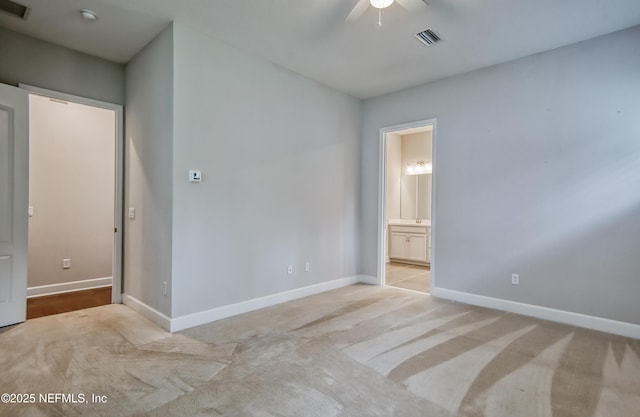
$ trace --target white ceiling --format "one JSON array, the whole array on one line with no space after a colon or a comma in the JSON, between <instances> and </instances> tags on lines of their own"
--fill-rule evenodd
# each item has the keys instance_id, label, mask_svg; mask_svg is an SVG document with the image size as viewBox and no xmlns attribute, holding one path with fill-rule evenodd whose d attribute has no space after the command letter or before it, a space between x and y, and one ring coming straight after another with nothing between
<instances>
[{"instance_id":1,"label":"white ceiling","mask_svg":"<svg viewBox=\"0 0 640 417\"><path fill-rule=\"evenodd\" d=\"M555 48L640 24L640 0L429 0L431 6L418 13L411 13L395 4L383 12L383 27L378 27L376 10L371 8L356 22L344 22L356 0L14 0L33 8L26 22L0 13L0 26L113 61L125 63L170 22L176 20L246 51L263 57L314 80L359 98L368 98ZM414 34L429 27L438 32L445 40L436 46L426 48L414 38ZM99 19L92 24L80 20L78 11L83 7L97 12Z\"/></svg>"}]
</instances>

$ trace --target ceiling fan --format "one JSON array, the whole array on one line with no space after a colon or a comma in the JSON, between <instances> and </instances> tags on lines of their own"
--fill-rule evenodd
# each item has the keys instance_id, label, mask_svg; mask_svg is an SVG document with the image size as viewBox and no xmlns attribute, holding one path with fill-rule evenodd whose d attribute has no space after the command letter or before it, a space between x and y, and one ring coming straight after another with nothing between
<instances>
[{"instance_id":1,"label":"ceiling fan","mask_svg":"<svg viewBox=\"0 0 640 417\"><path fill-rule=\"evenodd\" d=\"M382 10L390 6L394 3L394 0L359 0L358 1L347 17L346 21L353 21L359 19L366 11L370 6L379 10L379 19L378 23L381 27L381 16ZM402 7L411 12L415 12L420 11L427 7L430 4L425 0L395 0Z\"/></svg>"}]
</instances>

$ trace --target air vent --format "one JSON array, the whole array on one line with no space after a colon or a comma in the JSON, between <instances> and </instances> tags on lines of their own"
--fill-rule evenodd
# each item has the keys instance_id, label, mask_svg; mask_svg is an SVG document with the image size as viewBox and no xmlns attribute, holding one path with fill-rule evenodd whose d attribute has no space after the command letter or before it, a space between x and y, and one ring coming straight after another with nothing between
<instances>
[{"instance_id":1,"label":"air vent","mask_svg":"<svg viewBox=\"0 0 640 417\"><path fill-rule=\"evenodd\" d=\"M442 39L436 32L429 28L423 31L416 34L415 37L428 47L433 45L441 41Z\"/></svg>"},{"instance_id":2,"label":"air vent","mask_svg":"<svg viewBox=\"0 0 640 417\"><path fill-rule=\"evenodd\" d=\"M30 9L27 7L9 0L0 0L0 11L1 11L19 18L22 19L26 19Z\"/></svg>"}]
</instances>

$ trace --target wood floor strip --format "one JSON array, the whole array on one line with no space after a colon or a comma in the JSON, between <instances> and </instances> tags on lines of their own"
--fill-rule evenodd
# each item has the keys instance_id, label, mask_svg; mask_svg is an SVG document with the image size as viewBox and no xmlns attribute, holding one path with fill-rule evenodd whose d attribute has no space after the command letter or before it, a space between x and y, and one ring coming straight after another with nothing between
<instances>
[{"instance_id":1,"label":"wood floor strip","mask_svg":"<svg viewBox=\"0 0 640 417\"><path fill-rule=\"evenodd\" d=\"M27 319L31 319L41 317L73 311L94 307L110 304L111 300L112 286L99 288L65 293L39 297L35 297L27 299Z\"/></svg>"}]
</instances>

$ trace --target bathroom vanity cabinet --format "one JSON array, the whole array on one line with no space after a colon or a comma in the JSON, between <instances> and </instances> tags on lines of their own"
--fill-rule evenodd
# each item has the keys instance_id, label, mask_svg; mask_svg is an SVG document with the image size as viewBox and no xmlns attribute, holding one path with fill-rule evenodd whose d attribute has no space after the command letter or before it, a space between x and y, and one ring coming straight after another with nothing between
<instances>
[{"instance_id":1,"label":"bathroom vanity cabinet","mask_svg":"<svg viewBox=\"0 0 640 417\"><path fill-rule=\"evenodd\" d=\"M390 260L424 265L430 263L431 237L431 226L417 223L414 225L410 224L396 225L389 225L389 256Z\"/></svg>"}]
</instances>

